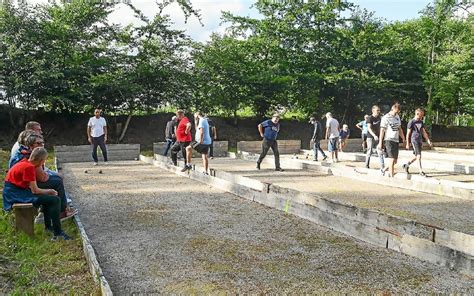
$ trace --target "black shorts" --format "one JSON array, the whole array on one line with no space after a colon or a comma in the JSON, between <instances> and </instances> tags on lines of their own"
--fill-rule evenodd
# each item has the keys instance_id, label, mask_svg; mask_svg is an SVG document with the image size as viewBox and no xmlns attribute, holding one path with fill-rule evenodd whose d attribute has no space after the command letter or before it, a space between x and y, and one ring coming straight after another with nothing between
<instances>
[{"instance_id":1,"label":"black shorts","mask_svg":"<svg viewBox=\"0 0 474 296\"><path fill-rule=\"evenodd\" d=\"M422 143L412 142L412 147L414 156L415 155L421 155L422 147Z\"/></svg>"},{"instance_id":2,"label":"black shorts","mask_svg":"<svg viewBox=\"0 0 474 296\"><path fill-rule=\"evenodd\" d=\"M389 141L390 140L386 140L384 141L385 147L385 156L388 158L398 159L399 153L399 142Z\"/></svg>"},{"instance_id":3,"label":"black shorts","mask_svg":"<svg viewBox=\"0 0 474 296\"><path fill-rule=\"evenodd\" d=\"M191 144L193 149L197 151L198 153L203 154L208 154L209 150L209 149L211 145L202 144L196 143L198 142L194 142Z\"/></svg>"},{"instance_id":4,"label":"black shorts","mask_svg":"<svg viewBox=\"0 0 474 296\"><path fill-rule=\"evenodd\" d=\"M361 136L362 140L365 141L367 140L367 134L362 133Z\"/></svg>"}]
</instances>

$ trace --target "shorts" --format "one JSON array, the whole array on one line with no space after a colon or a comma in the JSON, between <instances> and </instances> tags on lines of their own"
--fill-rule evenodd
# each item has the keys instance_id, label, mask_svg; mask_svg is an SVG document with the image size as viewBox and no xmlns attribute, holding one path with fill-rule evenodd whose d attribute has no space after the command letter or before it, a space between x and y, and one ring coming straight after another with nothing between
<instances>
[{"instance_id":1,"label":"shorts","mask_svg":"<svg viewBox=\"0 0 474 296\"><path fill-rule=\"evenodd\" d=\"M398 159L399 153L399 142L389 141L391 140L386 140L384 141L385 147L385 155L387 158Z\"/></svg>"},{"instance_id":2,"label":"shorts","mask_svg":"<svg viewBox=\"0 0 474 296\"><path fill-rule=\"evenodd\" d=\"M331 152L338 151L338 147L339 137L334 137L336 138L329 138L328 143L328 151Z\"/></svg>"},{"instance_id":3,"label":"shorts","mask_svg":"<svg viewBox=\"0 0 474 296\"><path fill-rule=\"evenodd\" d=\"M414 142L412 142L412 147L414 156L415 155L421 155L422 147L422 143Z\"/></svg>"},{"instance_id":4,"label":"shorts","mask_svg":"<svg viewBox=\"0 0 474 296\"><path fill-rule=\"evenodd\" d=\"M195 142L194 141L191 145L194 150L201 154L208 154L209 150L209 149L211 145L202 144Z\"/></svg>"},{"instance_id":5,"label":"shorts","mask_svg":"<svg viewBox=\"0 0 474 296\"><path fill-rule=\"evenodd\" d=\"M362 133L361 136L362 140L365 141L367 140L367 134L365 133L366 134Z\"/></svg>"}]
</instances>

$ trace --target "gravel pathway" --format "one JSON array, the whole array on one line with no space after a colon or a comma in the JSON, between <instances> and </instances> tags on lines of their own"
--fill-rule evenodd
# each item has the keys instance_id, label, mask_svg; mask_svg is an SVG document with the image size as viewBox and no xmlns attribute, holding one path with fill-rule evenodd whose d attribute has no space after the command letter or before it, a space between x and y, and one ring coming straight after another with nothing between
<instances>
[{"instance_id":1,"label":"gravel pathway","mask_svg":"<svg viewBox=\"0 0 474 296\"><path fill-rule=\"evenodd\" d=\"M80 211L81 218L96 250L101 265L114 293L121 295L156 293L174 294L257 293L355 293L474 293L474 280L456 273L389 250L374 247L293 216L265 207L203 184L139 162L112 162L106 167L91 168L89 164L65 164L63 168L67 187ZM104 174L97 173L100 168Z\"/></svg>"},{"instance_id":2,"label":"gravel pathway","mask_svg":"<svg viewBox=\"0 0 474 296\"><path fill-rule=\"evenodd\" d=\"M412 219L432 225L436 225L450 229L474 235L474 222L472 218L474 211L474 201L458 199L436 195L363 182L349 178L326 175L317 171L305 170L287 170L277 173L273 170L273 166L269 164L262 165L262 170L256 170L253 162L237 159L225 158L213 159L209 167L236 173L245 176L250 177L284 187L317 194L321 196L350 203L360 207L375 209L387 213Z\"/></svg>"}]
</instances>

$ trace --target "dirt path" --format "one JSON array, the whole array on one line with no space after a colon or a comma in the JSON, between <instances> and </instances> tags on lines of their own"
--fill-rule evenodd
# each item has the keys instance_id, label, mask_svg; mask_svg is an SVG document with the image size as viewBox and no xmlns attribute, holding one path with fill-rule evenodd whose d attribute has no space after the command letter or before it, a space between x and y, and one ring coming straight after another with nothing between
<instances>
[{"instance_id":1,"label":"dirt path","mask_svg":"<svg viewBox=\"0 0 474 296\"><path fill-rule=\"evenodd\" d=\"M395 293L432 292L453 293L458 292L473 293L474 281L461 275L401 254L368 245L285 213L259 205L197 182L139 162L112 163L106 167L94 168L91 173L90 164L64 164L67 187L80 211L81 218L97 252L99 260L113 291L118 295L128 295L132 293L211 293L224 291L232 293L279 293L370 292L391 292ZM84 173L85 168L89 170L89 174ZM100 168L104 174L97 173Z\"/></svg>"}]
</instances>

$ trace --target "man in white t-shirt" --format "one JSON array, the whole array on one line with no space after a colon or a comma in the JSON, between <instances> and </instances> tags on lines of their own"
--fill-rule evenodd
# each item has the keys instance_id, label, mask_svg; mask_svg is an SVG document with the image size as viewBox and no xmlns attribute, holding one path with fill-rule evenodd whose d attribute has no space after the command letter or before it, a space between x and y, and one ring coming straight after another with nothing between
<instances>
[{"instance_id":1,"label":"man in white t-shirt","mask_svg":"<svg viewBox=\"0 0 474 296\"><path fill-rule=\"evenodd\" d=\"M90 118L88 124L87 131L88 139L89 143L93 146L92 156L94 161L94 165L98 165L97 149L98 145L101 149L104 159L105 165L108 161L106 144L107 138L107 124L105 119L101 115L101 109L95 109L94 114L95 116Z\"/></svg>"},{"instance_id":2,"label":"man in white t-shirt","mask_svg":"<svg viewBox=\"0 0 474 296\"><path fill-rule=\"evenodd\" d=\"M402 139L403 143L405 143L405 138L401 124L401 120L398 114L399 114L401 109L399 103L395 103L391 108L391 111L382 117L381 121L380 132L380 140L377 148L380 150L383 148L385 152L386 157L388 161L389 166L384 169L384 171L389 170L389 177L393 177L395 173L394 168L397 162L399 153L399 137L403 138Z\"/></svg>"},{"instance_id":3,"label":"man in white t-shirt","mask_svg":"<svg viewBox=\"0 0 474 296\"><path fill-rule=\"evenodd\" d=\"M328 150L331 154L332 160L334 162L338 162L338 148L339 136L340 130L338 121L331 116L333 115L329 112L325 114L327 119L326 124L326 135L325 139L328 140Z\"/></svg>"}]
</instances>

